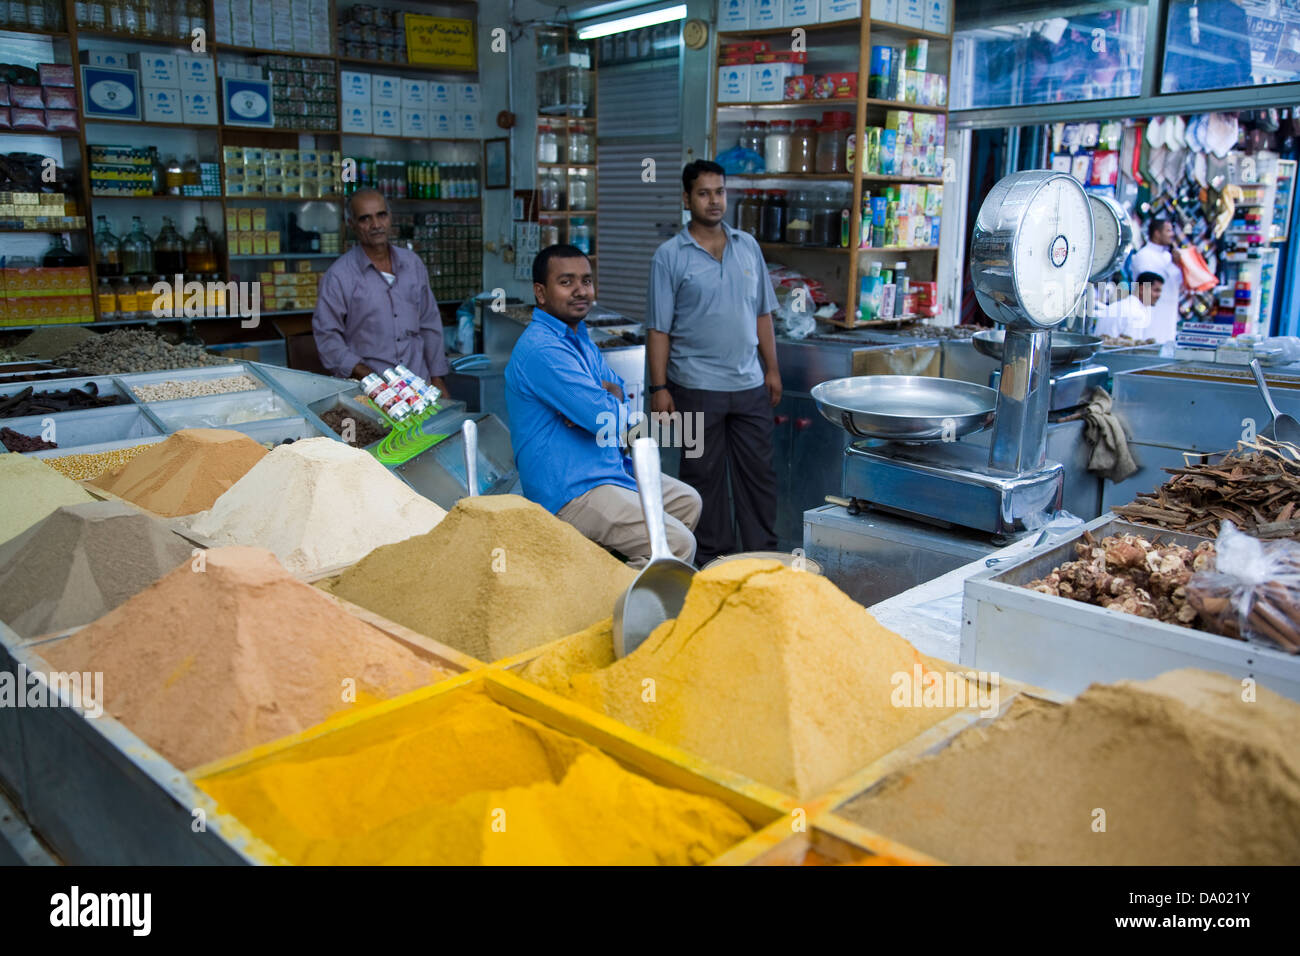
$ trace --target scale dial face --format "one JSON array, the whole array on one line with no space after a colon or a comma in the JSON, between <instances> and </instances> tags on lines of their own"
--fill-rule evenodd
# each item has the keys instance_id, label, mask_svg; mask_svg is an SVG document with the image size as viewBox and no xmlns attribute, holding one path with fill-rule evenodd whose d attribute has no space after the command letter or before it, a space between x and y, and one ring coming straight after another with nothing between
<instances>
[{"instance_id":1,"label":"scale dial face","mask_svg":"<svg viewBox=\"0 0 1300 956\"><path fill-rule=\"evenodd\" d=\"M977 218L971 250L971 271L977 297L984 311L999 322L1017 329L1049 329L1059 324L1073 312L1086 287L1090 273L1094 240L1092 214L1085 192L1073 178L1043 169L1015 173L996 184L984 201Z\"/></svg>"},{"instance_id":2,"label":"scale dial face","mask_svg":"<svg viewBox=\"0 0 1300 956\"><path fill-rule=\"evenodd\" d=\"M1117 202L1109 197L1089 193L1088 198L1093 216L1095 242L1089 279L1094 282L1109 278L1121 265L1132 245L1132 225L1127 214Z\"/></svg>"}]
</instances>

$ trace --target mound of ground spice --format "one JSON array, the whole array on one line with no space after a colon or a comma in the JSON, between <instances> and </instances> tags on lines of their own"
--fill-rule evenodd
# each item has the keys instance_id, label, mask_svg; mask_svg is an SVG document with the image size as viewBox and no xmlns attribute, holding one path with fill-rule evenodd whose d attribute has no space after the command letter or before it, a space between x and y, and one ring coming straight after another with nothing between
<instances>
[{"instance_id":1,"label":"mound of ground spice","mask_svg":"<svg viewBox=\"0 0 1300 956\"><path fill-rule=\"evenodd\" d=\"M484 661L498 660L572 633L610 615L616 601L635 577L634 572L572 527L526 499L512 494L463 498L432 532L373 551L332 585L332 593Z\"/></svg>"},{"instance_id":2,"label":"mound of ground spice","mask_svg":"<svg viewBox=\"0 0 1300 956\"><path fill-rule=\"evenodd\" d=\"M720 801L659 785L624 768L595 747L506 708L477 690L464 690L403 707L196 782L199 787L292 862L301 864L600 865L703 864L750 834L750 825Z\"/></svg>"},{"instance_id":3,"label":"mound of ground spice","mask_svg":"<svg viewBox=\"0 0 1300 956\"><path fill-rule=\"evenodd\" d=\"M94 485L159 515L170 517L193 514L207 509L267 454L266 449L242 432L225 429L183 429L145 450L118 469L93 481Z\"/></svg>"},{"instance_id":4,"label":"mound of ground spice","mask_svg":"<svg viewBox=\"0 0 1300 956\"><path fill-rule=\"evenodd\" d=\"M122 502L103 501L61 507L26 531L0 546L0 617L22 637L32 637L90 623L130 598L191 557L192 545L171 531L167 524Z\"/></svg>"},{"instance_id":5,"label":"mound of ground spice","mask_svg":"<svg viewBox=\"0 0 1300 956\"><path fill-rule=\"evenodd\" d=\"M8 541L46 517L59 507L90 502L95 500L85 489L48 466L43 461L15 453L0 454L0 542Z\"/></svg>"},{"instance_id":6,"label":"mound of ground spice","mask_svg":"<svg viewBox=\"0 0 1300 956\"><path fill-rule=\"evenodd\" d=\"M1018 698L1003 718L962 732L947 748L906 767L838 812L875 830L953 864L1178 865L1300 864L1300 705L1261 687L1245 693L1241 681L1228 675L1180 669L1147 681L1092 686L1066 706Z\"/></svg>"},{"instance_id":7,"label":"mound of ground spice","mask_svg":"<svg viewBox=\"0 0 1300 956\"><path fill-rule=\"evenodd\" d=\"M89 626L61 641L40 645L40 652L56 670L104 672L104 708L180 769L188 769L314 725L358 702L391 697L448 676L399 642L348 614L326 595L290 576L267 550L229 546L205 551Z\"/></svg>"},{"instance_id":8,"label":"mound of ground spice","mask_svg":"<svg viewBox=\"0 0 1300 956\"><path fill-rule=\"evenodd\" d=\"M947 671L947 665L922 655L900 637L880 626L867 612L822 576L787 569L775 561L732 561L696 575L680 615L659 628L633 653L616 663L600 646L610 639L600 624L547 650L522 670L522 676L666 741L788 793L807 798L826 789L955 712L955 706L896 706L895 688L919 668L928 680Z\"/></svg>"},{"instance_id":9,"label":"mound of ground spice","mask_svg":"<svg viewBox=\"0 0 1300 956\"><path fill-rule=\"evenodd\" d=\"M447 515L443 508L412 490L370 454L322 436L275 447L205 512L190 521L193 531L221 543L263 547L273 551L288 570L298 573L311 573L356 562L375 548L428 532Z\"/></svg>"}]
</instances>

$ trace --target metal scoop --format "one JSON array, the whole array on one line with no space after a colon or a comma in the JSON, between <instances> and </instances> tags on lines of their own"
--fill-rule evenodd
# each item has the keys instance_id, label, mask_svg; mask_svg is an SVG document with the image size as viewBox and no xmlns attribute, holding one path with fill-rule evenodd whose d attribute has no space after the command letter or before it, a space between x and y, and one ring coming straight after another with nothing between
<instances>
[{"instance_id":1,"label":"metal scoop","mask_svg":"<svg viewBox=\"0 0 1300 956\"><path fill-rule=\"evenodd\" d=\"M1272 423L1257 433L1275 441L1300 446L1300 422L1290 415L1280 412L1271 397L1259 360L1255 359L1249 364L1260 392L1272 416Z\"/></svg>"},{"instance_id":2,"label":"metal scoop","mask_svg":"<svg viewBox=\"0 0 1300 956\"><path fill-rule=\"evenodd\" d=\"M651 547L650 561L616 603L613 616L613 640L616 657L625 657L641 645L657 626L680 613L696 568L674 557L668 547L664 519L659 449L652 439L642 436L634 441L632 449L633 464L640 498Z\"/></svg>"},{"instance_id":3,"label":"metal scoop","mask_svg":"<svg viewBox=\"0 0 1300 956\"><path fill-rule=\"evenodd\" d=\"M475 421L467 418L462 425L462 430L466 468L467 497L477 496L479 492L477 469L477 426Z\"/></svg>"}]
</instances>

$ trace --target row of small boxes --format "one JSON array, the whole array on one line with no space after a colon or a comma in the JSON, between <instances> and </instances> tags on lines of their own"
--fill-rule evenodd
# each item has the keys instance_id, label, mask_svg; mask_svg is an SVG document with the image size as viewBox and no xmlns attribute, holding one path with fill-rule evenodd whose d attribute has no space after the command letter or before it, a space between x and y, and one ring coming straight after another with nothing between
<instances>
[{"instance_id":1,"label":"row of small boxes","mask_svg":"<svg viewBox=\"0 0 1300 956\"><path fill-rule=\"evenodd\" d=\"M446 111L344 103L341 131L347 133L436 138L476 138L482 134L480 115L477 110Z\"/></svg>"},{"instance_id":2,"label":"row of small boxes","mask_svg":"<svg viewBox=\"0 0 1300 956\"><path fill-rule=\"evenodd\" d=\"M0 192L0 229L16 230L20 231L49 229L80 230L85 228L85 218L75 200L65 194L57 193Z\"/></svg>"},{"instance_id":3,"label":"row of small boxes","mask_svg":"<svg viewBox=\"0 0 1300 956\"><path fill-rule=\"evenodd\" d=\"M260 283L263 303L267 311L281 311L291 309L314 309L317 299L318 287L323 271L313 271L312 262L305 260L296 261L292 272L283 259L271 262L271 272L259 273L258 278Z\"/></svg>"},{"instance_id":4,"label":"row of small boxes","mask_svg":"<svg viewBox=\"0 0 1300 956\"><path fill-rule=\"evenodd\" d=\"M34 325L93 321L95 317L90 294L90 272L86 266L50 268L0 268L0 325Z\"/></svg>"},{"instance_id":5,"label":"row of small boxes","mask_svg":"<svg viewBox=\"0 0 1300 956\"><path fill-rule=\"evenodd\" d=\"M328 0L214 0L214 26L217 42L258 49L321 54L329 54L332 49L330 6Z\"/></svg>"},{"instance_id":6,"label":"row of small boxes","mask_svg":"<svg viewBox=\"0 0 1300 956\"><path fill-rule=\"evenodd\" d=\"M478 110L482 102L480 83L460 83L437 80L430 81L344 70L340 72L342 103L420 109L453 109Z\"/></svg>"},{"instance_id":7,"label":"row of small boxes","mask_svg":"<svg viewBox=\"0 0 1300 956\"><path fill-rule=\"evenodd\" d=\"M333 63L317 59L276 56L263 58L272 87L273 110L277 127L338 130L338 82Z\"/></svg>"},{"instance_id":8,"label":"row of small boxes","mask_svg":"<svg viewBox=\"0 0 1300 956\"><path fill-rule=\"evenodd\" d=\"M225 166L225 192L227 196L296 196L306 198L326 197L338 194L342 156L340 151L278 149L226 146L223 150Z\"/></svg>"},{"instance_id":9,"label":"row of small boxes","mask_svg":"<svg viewBox=\"0 0 1300 956\"><path fill-rule=\"evenodd\" d=\"M16 297L0 297L0 326L19 326L92 322L95 318L91 295L76 296Z\"/></svg>"},{"instance_id":10,"label":"row of small boxes","mask_svg":"<svg viewBox=\"0 0 1300 956\"><path fill-rule=\"evenodd\" d=\"M74 131L79 128L77 96L73 81L73 70L70 65L41 63L37 66L40 85L34 86L0 83L0 129L58 131Z\"/></svg>"},{"instance_id":11,"label":"row of small boxes","mask_svg":"<svg viewBox=\"0 0 1300 956\"><path fill-rule=\"evenodd\" d=\"M860 18L863 13L863 0L720 0L717 30L728 32L795 26ZM870 0L869 11L872 22L888 22L939 33L948 33L952 5L949 0Z\"/></svg>"},{"instance_id":12,"label":"row of small boxes","mask_svg":"<svg viewBox=\"0 0 1300 956\"><path fill-rule=\"evenodd\" d=\"M889 175L928 177L938 177L943 174L946 133L946 117L939 114L914 113L909 111L888 110L886 114L885 130L897 130L895 153L895 167Z\"/></svg>"}]
</instances>

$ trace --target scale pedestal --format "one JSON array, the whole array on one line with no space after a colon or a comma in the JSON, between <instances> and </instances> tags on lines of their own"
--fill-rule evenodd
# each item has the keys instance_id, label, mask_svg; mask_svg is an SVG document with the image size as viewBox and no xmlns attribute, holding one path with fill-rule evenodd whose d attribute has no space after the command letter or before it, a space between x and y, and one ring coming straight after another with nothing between
<instances>
[{"instance_id":1,"label":"scale pedestal","mask_svg":"<svg viewBox=\"0 0 1300 956\"><path fill-rule=\"evenodd\" d=\"M1052 369L1050 385L1051 396L1049 407L1049 412L1059 412L1078 407L1087 403L1094 388L1104 387L1110 371L1106 366L1094 364L1076 364ZM996 389L1000 388L1001 369L992 372L989 384Z\"/></svg>"},{"instance_id":2,"label":"scale pedestal","mask_svg":"<svg viewBox=\"0 0 1300 956\"><path fill-rule=\"evenodd\" d=\"M932 522L938 521L1001 535L1013 535L1025 530L1024 520L1028 515L1047 514L1060 509L1065 475L1061 463L1047 461L1031 472L1016 475L1001 473L989 467L989 449L959 442L924 445L867 441L851 444L845 451L842 486L844 496L870 502L876 506Z\"/></svg>"}]
</instances>

